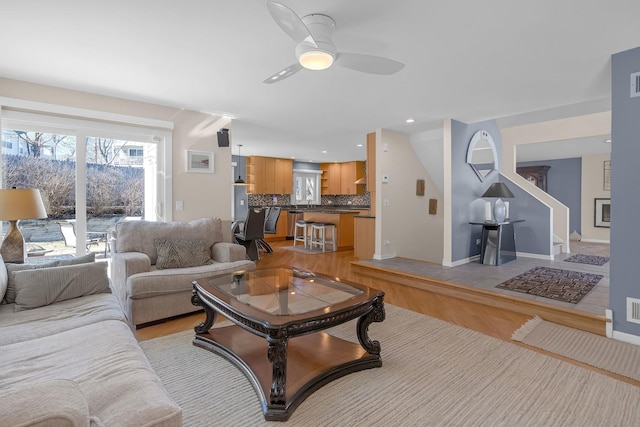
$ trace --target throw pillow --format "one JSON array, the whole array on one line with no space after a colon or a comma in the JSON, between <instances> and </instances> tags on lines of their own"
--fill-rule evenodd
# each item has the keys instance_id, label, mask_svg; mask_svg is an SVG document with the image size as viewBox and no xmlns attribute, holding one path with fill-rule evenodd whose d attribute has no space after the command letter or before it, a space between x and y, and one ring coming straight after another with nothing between
<instances>
[{"instance_id":1,"label":"throw pillow","mask_svg":"<svg viewBox=\"0 0 640 427\"><path fill-rule=\"evenodd\" d=\"M155 239L156 250L158 255L156 263L156 269L181 268L199 266L209 264L213 262L210 258L210 251L204 240L171 240Z\"/></svg>"},{"instance_id":2,"label":"throw pillow","mask_svg":"<svg viewBox=\"0 0 640 427\"><path fill-rule=\"evenodd\" d=\"M60 266L69 265L74 265L86 263L91 263L95 262L95 255L97 255L93 252L88 253L82 256L66 259L62 259L58 261L58 265Z\"/></svg>"},{"instance_id":3,"label":"throw pillow","mask_svg":"<svg viewBox=\"0 0 640 427\"><path fill-rule=\"evenodd\" d=\"M16 264L10 263L6 264L8 279L7 289L5 295L5 303L10 304L15 303L16 292L15 281L15 274L20 271L54 267L58 265L58 261L53 261L45 263L37 264Z\"/></svg>"},{"instance_id":4,"label":"throw pillow","mask_svg":"<svg viewBox=\"0 0 640 427\"><path fill-rule=\"evenodd\" d=\"M0 256L0 302L4 299L8 284L8 275L7 270L5 264L1 255Z\"/></svg>"},{"instance_id":5,"label":"throw pillow","mask_svg":"<svg viewBox=\"0 0 640 427\"><path fill-rule=\"evenodd\" d=\"M56 260L50 262L35 264L26 263L22 264L14 264L12 263L6 264L8 277L6 293L4 295L4 301L8 304L14 303L16 294L14 282L14 273L19 271L55 267L65 265L72 265L86 263L91 263L95 262L95 253L90 253L85 255L68 259Z\"/></svg>"},{"instance_id":6,"label":"throw pillow","mask_svg":"<svg viewBox=\"0 0 640 427\"><path fill-rule=\"evenodd\" d=\"M14 272L14 279L16 292L15 303L15 311L35 308L87 295L102 293L111 293L107 271L107 263L102 262L35 269Z\"/></svg>"}]
</instances>

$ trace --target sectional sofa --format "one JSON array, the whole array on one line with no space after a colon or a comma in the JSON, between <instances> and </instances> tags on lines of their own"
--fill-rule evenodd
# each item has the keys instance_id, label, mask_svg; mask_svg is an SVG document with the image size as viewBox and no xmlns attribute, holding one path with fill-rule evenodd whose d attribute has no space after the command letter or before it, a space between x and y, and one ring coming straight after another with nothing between
<instances>
[{"instance_id":1,"label":"sectional sofa","mask_svg":"<svg viewBox=\"0 0 640 427\"><path fill-rule=\"evenodd\" d=\"M106 264L84 257L44 264L5 264L0 257L0 296L3 303L0 307L0 426L146 426L177 427L182 425L182 411L169 396L138 344L116 297L111 293Z\"/></svg>"}]
</instances>

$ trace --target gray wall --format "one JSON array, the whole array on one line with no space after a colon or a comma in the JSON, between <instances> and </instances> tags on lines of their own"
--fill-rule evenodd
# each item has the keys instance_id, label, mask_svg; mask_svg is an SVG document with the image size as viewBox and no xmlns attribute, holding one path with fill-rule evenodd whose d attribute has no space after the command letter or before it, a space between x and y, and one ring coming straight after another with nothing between
<instances>
[{"instance_id":1,"label":"gray wall","mask_svg":"<svg viewBox=\"0 0 640 427\"><path fill-rule=\"evenodd\" d=\"M638 244L640 237L637 218L640 211L640 197L638 171L638 161L640 157L640 97L630 98L630 73L640 72L640 47L612 55L612 129L611 178L612 182L611 201L611 218L610 307L613 312L613 330L640 336L640 324L626 322L626 297L640 298L640 281L638 273Z\"/></svg>"},{"instance_id":2,"label":"gray wall","mask_svg":"<svg viewBox=\"0 0 640 427\"><path fill-rule=\"evenodd\" d=\"M494 139L499 160L501 156L502 141L500 132L494 120L468 124L452 120L451 127L452 148L451 146L452 161L451 170L452 178L452 261L456 262L480 254L480 246L476 245L476 240L481 237L481 227L469 225L469 221L484 221L484 212L485 200L480 197L495 181L504 181L516 197L508 200L510 204L510 216L514 219L524 219L525 223L520 223L515 226L518 252L545 255L551 255L550 219L550 209L498 173L492 172L482 183L466 161L467 151L472 135L479 130L486 129ZM497 168L501 167L500 161Z\"/></svg>"},{"instance_id":3,"label":"gray wall","mask_svg":"<svg viewBox=\"0 0 640 427\"><path fill-rule=\"evenodd\" d=\"M562 203L570 209L569 228L570 232L576 231L581 234L581 188L582 160L579 158L571 158L569 159L561 159L540 161L524 162L517 163L517 167L524 166L534 166L545 165L550 166L547 177L547 193Z\"/></svg>"},{"instance_id":4,"label":"gray wall","mask_svg":"<svg viewBox=\"0 0 640 427\"><path fill-rule=\"evenodd\" d=\"M246 191L247 186L234 186L234 220L243 221L246 219L248 208L248 199ZM232 162L237 162L237 165L234 169L234 182L236 178L237 180L239 173L245 182L247 182L246 167L246 157L242 156L234 156L232 158ZM240 204L242 200L244 204Z\"/></svg>"}]
</instances>

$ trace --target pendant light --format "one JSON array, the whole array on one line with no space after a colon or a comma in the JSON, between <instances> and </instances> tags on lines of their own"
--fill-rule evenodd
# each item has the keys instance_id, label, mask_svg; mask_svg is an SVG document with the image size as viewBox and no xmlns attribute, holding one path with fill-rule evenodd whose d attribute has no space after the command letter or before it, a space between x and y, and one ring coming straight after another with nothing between
<instances>
[{"instance_id":1,"label":"pendant light","mask_svg":"<svg viewBox=\"0 0 640 427\"><path fill-rule=\"evenodd\" d=\"M246 185L245 181L242 178L240 172L238 178L234 181L234 185ZM238 154L238 168L240 164L240 152L242 145L243 144L239 144L238 147L239 147Z\"/></svg>"}]
</instances>

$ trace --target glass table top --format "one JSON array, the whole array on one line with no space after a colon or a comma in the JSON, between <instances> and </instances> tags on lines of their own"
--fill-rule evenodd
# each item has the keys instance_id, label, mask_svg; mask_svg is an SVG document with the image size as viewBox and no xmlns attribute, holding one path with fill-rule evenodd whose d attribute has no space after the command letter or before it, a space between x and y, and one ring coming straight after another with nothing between
<instances>
[{"instance_id":1,"label":"glass table top","mask_svg":"<svg viewBox=\"0 0 640 427\"><path fill-rule=\"evenodd\" d=\"M269 314L279 316L300 314L324 308L358 297L365 292L360 288L303 270L284 268L263 269L265 270L243 271L237 271L230 275L206 279L207 283L217 290L222 292L237 301Z\"/></svg>"}]
</instances>

